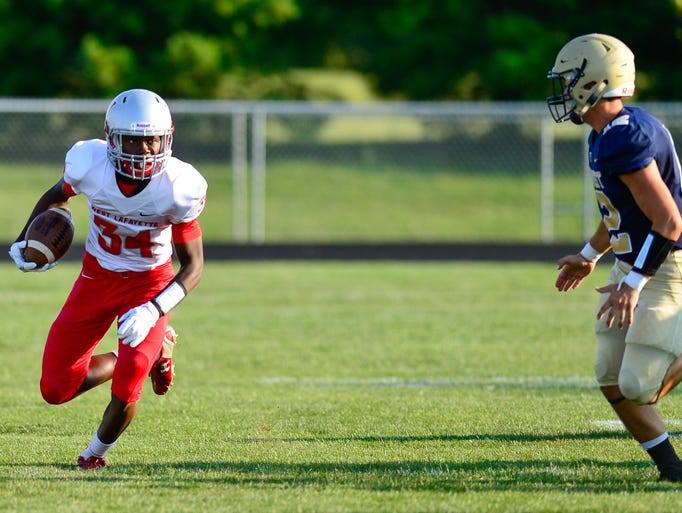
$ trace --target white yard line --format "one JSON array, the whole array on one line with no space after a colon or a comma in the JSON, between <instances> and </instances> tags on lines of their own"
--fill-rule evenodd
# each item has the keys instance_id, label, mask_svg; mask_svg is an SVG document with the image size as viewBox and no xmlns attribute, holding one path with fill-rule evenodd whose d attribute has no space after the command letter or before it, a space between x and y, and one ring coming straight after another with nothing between
<instances>
[{"instance_id":1,"label":"white yard line","mask_svg":"<svg viewBox=\"0 0 682 513\"><path fill-rule=\"evenodd\" d=\"M282 376L258 378L258 383L270 385L293 385L309 387L388 387L411 388L526 388L534 389L551 388L596 388L596 384L592 378L580 376L561 378L546 376L515 376L481 377L458 379L443 378L425 379L408 379L392 377L364 378L337 378L333 377L315 378L299 378Z\"/></svg>"},{"instance_id":2,"label":"white yard line","mask_svg":"<svg viewBox=\"0 0 682 513\"><path fill-rule=\"evenodd\" d=\"M624 425L618 420L612 419L610 420L594 420L593 423L597 427L614 431L618 431L625 430ZM682 426L682 419L664 419L664 422L667 427L677 427Z\"/></svg>"}]
</instances>

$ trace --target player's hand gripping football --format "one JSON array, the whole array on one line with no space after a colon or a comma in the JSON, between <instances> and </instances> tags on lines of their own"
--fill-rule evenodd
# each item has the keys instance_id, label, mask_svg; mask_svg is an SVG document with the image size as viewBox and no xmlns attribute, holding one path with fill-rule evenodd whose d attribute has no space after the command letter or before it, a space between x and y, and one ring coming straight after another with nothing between
<instances>
[{"instance_id":1,"label":"player's hand gripping football","mask_svg":"<svg viewBox=\"0 0 682 513\"><path fill-rule=\"evenodd\" d=\"M58 262L47 263L39 268L35 262L30 262L26 261L23 253L23 249L26 248L28 242L25 240L13 243L10 248L9 253L15 264L22 272L44 272L56 266Z\"/></svg>"},{"instance_id":2,"label":"player's hand gripping football","mask_svg":"<svg viewBox=\"0 0 682 513\"><path fill-rule=\"evenodd\" d=\"M139 306L129 310L119 318L118 336L122 343L132 347L136 347L145 339L152 327L156 324L160 315L158 310L151 302L147 302Z\"/></svg>"},{"instance_id":3,"label":"player's hand gripping football","mask_svg":"<svg viewBox=\"0 0 682 513\"><path fill-rule=\"evenodd\" d=\"M562 257L558 260L557 265L560 271L555 284L556 288L560 291L568 291L577 288L594 269L597 263L586 260L581 254L575 254Z\"/></svg>"}]
</instances>

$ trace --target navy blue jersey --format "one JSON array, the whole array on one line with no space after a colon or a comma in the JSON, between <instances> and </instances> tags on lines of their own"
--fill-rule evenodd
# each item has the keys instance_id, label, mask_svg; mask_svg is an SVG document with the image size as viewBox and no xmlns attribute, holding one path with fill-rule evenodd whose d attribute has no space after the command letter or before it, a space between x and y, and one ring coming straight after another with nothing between
<instances>
[{"instance_id":1,"label":"navy blue jersey","mask_svg":"<svg viewBox=\"0 0 682 513\"><path fill-rule=\"evenodd\" d=\"M678 207L682 213L682 192L680 180L680 165L670 133L657 118L641 109L633 107L626 107L599 133L591 132L588 140L589 146L589 165L593 174L594 186L602 219L610 234L611 247L617 258L629 263L633 264L651 227L651 222L639 208L626 185L620 180L619 175L631 173L641 169L655 160L664 181L668 187ZM682 248L682 240L678 240L676 246Z\"/></svg>"}]
</instances>

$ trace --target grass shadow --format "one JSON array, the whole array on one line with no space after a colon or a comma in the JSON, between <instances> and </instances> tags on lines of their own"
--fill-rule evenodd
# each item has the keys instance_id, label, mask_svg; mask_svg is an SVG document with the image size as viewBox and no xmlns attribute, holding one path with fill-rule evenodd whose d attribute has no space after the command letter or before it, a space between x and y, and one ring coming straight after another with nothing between
<instances>
[{"instance_id":1,"label":"grass shadow","mask_svg":"<svg viewBox=\"0 0 682 513\"><path fill-rule=\"evenodd\" d=\"M623 431L595 431L575 433L574 432L550 434L544 433L506 433L484 434L439 434L419 436L408 435L404 436L384 436L380 435L368 436L328 437L301 437L279 438L266 436L237 439L234 441L246 443L271 442L362 442L371 443L390 442L413 443L434 441L439 442L462 442L483 441L531 443L538 442L551 442L577 440L628 439L632 438L628 433Z\"/></svg>"},{"instance_id":2,"label":"grass shadow","mask_svg":"<svg viewBox=\"0 0 682 513\"><path fill-rule=\"evenodd\" d=\"M70 464L17 464L0 466L0 482L12 479L13 469L20 468L22 474L28 472L32 479L55 481L135 482L143 486L177 488L222 485L227 486L348 488L385 492L426 490L449 493L506 491L529 492L557 492L615 494L630 491L654 491L670 489L671 483L658 483L656 469L646 458L636 461L610 461L594 458L585 458L568 461L535 458L502 460L473 458L469 461L431 461L412 459L401 461L382 460L363 462L342 461L328 462L322 452L318 461L305 462L257 461L231 461L228 455L223 461L190 460L149 464L113 464L110 468L94 471L80 471ZM626 439L627 433L594 431L587 433L455 435L411 436L384 437L378 436L338 438L245 439L244 443L273 442L313 442L332 443L353 441L371 443L395 442L404 443L431 441L466 442L481 440L509 443L526 443L571 440ZM47 469L58 470L51 473Z\"/></svg>"},{"instance_id":3,"label":"grass shadow","mask_svg":"<svg viewBox=\"0 0 682 513\"><path fill-rule=\"evenodd\" d=\"M349 488L379 492L428 491L451 493L484 493L505 491L546 493L551 492L618 494L631 491L652 492L676 488L675 484L657 482L655 468L647 461L612 462L593 459L584 459L567 462L559 462L546 459L517 460L480 460L468 462L378 461L359 463L284 463L268 461L255 461L241 462L189 461L153 464L123 464L93 471L81 471L69 465L57 465L59 469L70 472L42 476L33 474L32 479L48 481L70 481L136 483L135 486L145 486L194 489L198 486L216 486L294 488L314 487L325 488ZM22 467L56 467L55 465L18 465Z\"/></svg>"}]
</instances>

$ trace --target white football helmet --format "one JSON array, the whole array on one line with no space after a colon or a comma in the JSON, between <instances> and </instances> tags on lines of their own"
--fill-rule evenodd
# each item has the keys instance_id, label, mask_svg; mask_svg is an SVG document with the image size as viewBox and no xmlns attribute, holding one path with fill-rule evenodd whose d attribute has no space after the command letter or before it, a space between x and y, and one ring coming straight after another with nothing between
<instances>
[{"instance_id":1,"label":"white football helmet","mask_svg":"<svg viewBox=\"0 0 682 513\"><path fill-rule=\"evenodd\" d=\"M106 112L104 130L107 137L107 155L118 173L137 180L147 180L164 171L167 162L171 155L172 137L174 128L169 108L165 101L154 92L143 89L132 89L121 93L112 100ZM154 155L137 155L123 152L123 140L124 136L161 136L161 146L159 152Z\"/></svg>"},{"instance_id":2,"label":"white football helmet","mask_svg":"<svg viewBox=\"0 0 682 513\"><path fill-rule=\"evenodd\" d=\"M548 74L553 86L553 96L547 97L547 104L554 120L559 123L569 119L577 124L581 124L583 115L601 98L627 97L634 95L635 85L635 72L634 55L626 45L619 40L611 36L593 33L575 38L567 43L558 54L553 68Z\"/></svg>"}]
</instances>

